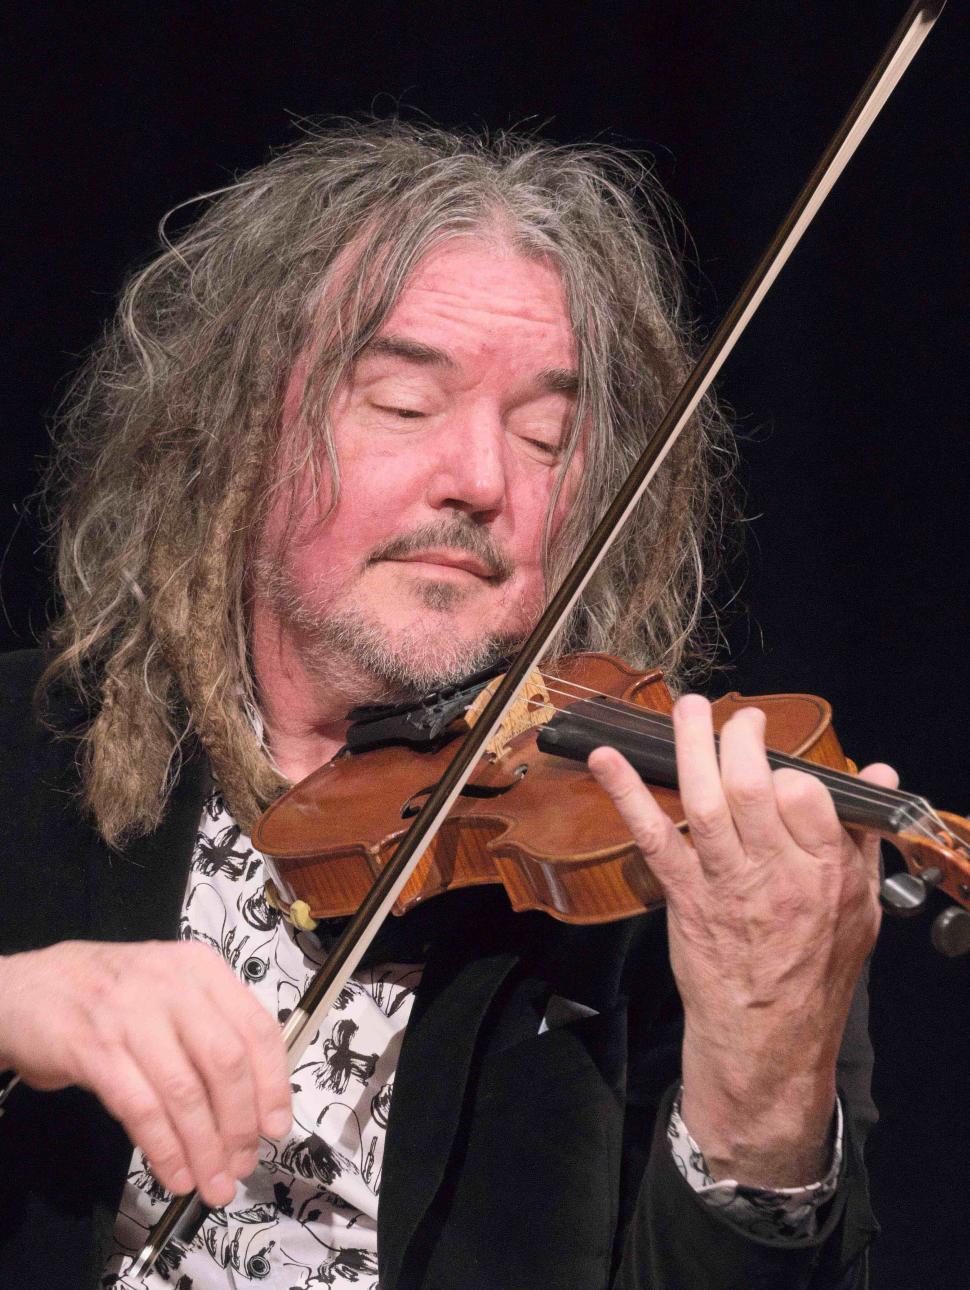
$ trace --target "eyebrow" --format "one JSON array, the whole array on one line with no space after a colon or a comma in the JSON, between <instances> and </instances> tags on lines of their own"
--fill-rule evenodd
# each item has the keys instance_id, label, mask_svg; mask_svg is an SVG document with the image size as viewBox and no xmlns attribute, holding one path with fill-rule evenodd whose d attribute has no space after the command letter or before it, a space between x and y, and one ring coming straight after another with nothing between
<instances>
[{"instance_id":1,"label":"eyebrow","mask_svg":"<svg viewBox=\"0 0 970 1290\"><path fill-rule=\"evenodd\" d=\"M363 348L359 357L375 355L402 359L419 365L454 370L458 365L450 354L436 347L397 334L385 334L373 338ZM579 391L579 376L574 369L552 367L543 369L536 375L536 384L546 392L576 397Z\"/></svg>"},{"instance_id":2,"label":"eyebrow","mask_svg":"<svg viewBox=\"0 0 970 1290\"><path fill-rule=\"evenodd\" d=\"M457 365L451 356L446 352L434 347L399 335L385 334L374 338L367 343L361 352L361 356L377 355L403 359L421 365L454 369Z\"/></svg>"},{"instance_id":3,"label":"eyebrow","mask_svg":"<svg viewBox=\"0 0 970 1290\"><path fill-rule=\"evenodd\" d=\"M536 380L538 385L550 393L556 393L575 398L579 392L579 376L577 370L555 367L544 369L538 374Z\"/></svg>"}]
</instances>

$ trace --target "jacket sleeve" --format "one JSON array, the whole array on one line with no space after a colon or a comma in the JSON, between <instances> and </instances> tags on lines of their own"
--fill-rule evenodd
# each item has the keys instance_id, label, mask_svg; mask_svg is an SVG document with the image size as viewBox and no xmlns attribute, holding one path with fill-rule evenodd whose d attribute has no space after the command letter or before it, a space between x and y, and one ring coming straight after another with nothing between
<instances>
[{"instance_id":1,"label":"jacket sleeve","mask_svg":"<svg viewBox=\"0 0 970 1290\"><path fill-rule=\"evenodd\" d=\"M679 1173L667 1142L666 1127L678 1084L670 1085L658 1101L650 1092L650 1080L638 1089L634 1060L626 1136L635 1160L627 1163L627 1176L639 1174L639 1186L618 1244L613 1290L665 1290L669 1287L688 1287L692 1290L863 1290L867 1283L867 1245L879 1229L870 1209L862 1148L866 1132L876 1117L869 1090L873 1054L867 1031L867 973L858 984L839 1058L839 1089L845 1111L844 1155L837 1193L819 1212L818 1231L803 1239L762 1239L736 1225L694 1191ZM650 1143L645 1161L637 1169L635 1137Z\"/></svg>"}]
</instances>

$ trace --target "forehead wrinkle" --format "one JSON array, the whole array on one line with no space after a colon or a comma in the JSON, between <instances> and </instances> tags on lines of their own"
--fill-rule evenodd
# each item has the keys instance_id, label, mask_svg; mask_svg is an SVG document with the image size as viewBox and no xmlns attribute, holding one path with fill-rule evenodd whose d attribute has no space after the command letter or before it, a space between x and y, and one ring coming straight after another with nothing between
<instances>
[{"instance_id":1,"label":"forehead wrinkle","mask_svg":"<svg viewBox=\"0 0 970 1290\"><path fill-rule=\"evenodd\" d=\"M432 311L444 317L461 319L466 317L479 316L484 319L508 319L525 323L539 323L545 326L558 324L561 319L551 302L538 302L531 292L506 292L504 298L496 292L490 295L487 302L477 303L481 293L457 290L447 286L420 283L413 286L411 299L403 297L401 303L406 311L413 298L424 295L433 297Z\"/></svg>"}]
</instances>

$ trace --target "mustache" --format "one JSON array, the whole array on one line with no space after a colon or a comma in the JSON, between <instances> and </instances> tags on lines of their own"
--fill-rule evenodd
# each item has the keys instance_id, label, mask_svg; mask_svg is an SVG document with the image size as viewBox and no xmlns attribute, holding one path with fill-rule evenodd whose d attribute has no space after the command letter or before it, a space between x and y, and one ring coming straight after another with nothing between
<instances>
[{"instance_id":1,"label":"mustache","mask_svg":"<svg viewBox=\"0 0 970 1290\"><path fill-rule=\"evenodd\" d=\"M514 564L500 549L487 530L460 516L456 516L450 519L421 525L408 533L383 541L371 552L366 561L368 565L387 559L399 559L430 548L446 547L453 550L465 551L483 563L489 571L488 577L499 583L508 580L514 572Z\"/></svg>"}]
</instances>

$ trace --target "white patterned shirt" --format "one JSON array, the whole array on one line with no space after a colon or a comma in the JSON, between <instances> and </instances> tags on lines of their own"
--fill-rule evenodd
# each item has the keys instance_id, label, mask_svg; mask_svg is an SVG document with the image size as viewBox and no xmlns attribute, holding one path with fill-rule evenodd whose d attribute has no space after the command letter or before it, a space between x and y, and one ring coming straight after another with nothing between
<instances>
[{"instance_id":1,"label":"white patterned shirt","mask_svg":"<svg viewBox=\"0 0 970 1290\"><path fill-rule=\"evenodd\" d=\"M377 1290L377 1211L385 1132L396 1063L422 966L391 963L356 972L293 1072L293 1127L280 1143L261 1138L257 1171L239 1183L232 1204L214 1211L183 1258L159 1260L146 1285L176 1287L181 1290L228 1290L256 1284L274 1290L304 1290L307 1286ZM282 1024L325 958L314 935L295 931L265 900L263 859L233 821L218 790L205 804L194 852L180 930L181 937L212 945ZM136 1149L131 1162L103 1284L125 1286L118 1278L169 1201Z\"/></svg>"}]
</instances>

